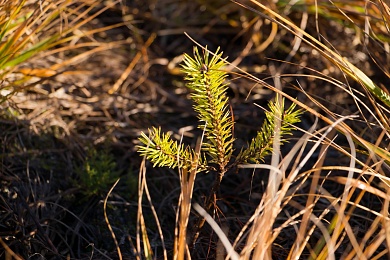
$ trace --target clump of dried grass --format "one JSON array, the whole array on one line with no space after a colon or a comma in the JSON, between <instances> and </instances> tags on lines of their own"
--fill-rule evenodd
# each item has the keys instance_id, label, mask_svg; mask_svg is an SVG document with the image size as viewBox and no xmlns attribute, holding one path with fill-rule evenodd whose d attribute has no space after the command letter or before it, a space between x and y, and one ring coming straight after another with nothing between
<instances>
[{"instance_id":1,"label":"clump of dried grass","mask_svg":"<svg viewBox=\"0 0 390 260\"><path fill-rule=\"evenodd\" d=\"M317 76L305 75L309 77L316 77L330 83L344 92L353 100L357 108L357 115L342 116L329 109L323 102L297 86L308 99L316 105L316 109L310 107L281 91L278 77L295 76L278 73L275 78L276 88L245 72L246 77L253 79L259 85L264 86L291 100L327 125L318 131L316 123L303 135L286 155L281 156L282 151L276 147L270 164L251 166L269 170L267 186L261 200L254 213L237 237L233 246L237 252L231 251L231 247L225 243L228 254L222 253L218 248L216 258L249 259L274 259L276 241L289 240L283 247L286 259L295 259L303 257L311 259L338 259L342 258L377 259L389 254L387 247L389 239L387 232L388 219L387 214L389 201L388 188L389 178L387 173L389 158L388 147L382 138L389 136L388 117L389 99L384 89L380 87L380 82L376 83L361 70L325 44L313 37L281 15L256 1L252 2L262 8L261 15L295 35L298 45L304 43L316 50L345 75L345 83L321 73ZM372 31L366 31L366 44L378 36L388 34L389 8L384 1L378 1L365 9L372 15L366 22L372 26ZM352 10L357 10L358 6L345 4L333 6L332 12L339 11L342 16L332 16L335 22L339 19L348 19ZM370 217L365 220L367 227L361 231L362 213ZM386 49L388 42L382 37L381 45L385 54L390 55ZM357 26L361 20L355 17L348 21ZM323 4L316 12L328 10ZM284 229L292 230L288 237L280 238L287 234ZM357 83L352 87L347 79L351 79ZM186 258L191 259L191 252L187 251ZM183 187L181 197L187 196ZM361 131L366 127L375 131ZM383 59L372 54L373 59ZM364 92L358 90L355 86L360 86ZM386 73L388 68L384 66L382 70ZM292 208L296 213L288 214ZM330 160L335 154L337 159ZM221 234L221 241L226 236ZM177 253L176 257L184 254ZM188 201L187 207L192 204Z\"/></svg>"}]
</instances>

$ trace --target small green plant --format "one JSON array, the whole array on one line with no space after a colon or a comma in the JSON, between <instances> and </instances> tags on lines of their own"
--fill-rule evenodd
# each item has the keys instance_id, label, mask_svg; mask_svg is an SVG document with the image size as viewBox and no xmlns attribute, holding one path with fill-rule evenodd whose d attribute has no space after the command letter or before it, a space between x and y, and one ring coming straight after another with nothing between
<instances>
[{"instance_id":1,"label":"small green plant","mask_svg":"<svg viewBox=\"0 0 390 260\"><path fill-rule=\"evenodd\" d=\"M84 162L83 165L76 170L80 178L80 185L84 193L89 196L97 195L101 195L107 192L111 186L119 177L119 173L116 169L116 164L113 155L106 150L98 151L95 149L90 149Z\"/></svg>"},{"instance_id":2,"label":"small green plant","mask_svg":"<svg viewBox=\"0 0 390 260\"><path fill-rule=\"evenodd\" d=\"M167 166L173 168L178 168L189 171L194 169L192 162L197 161L196 173L209 171L217 173L216 179L205 205L206 210L210 210L213 204L214 196L217 191L225 173L241 164L254 163L259 163L272 152L272 146L274 139L274 133L277 123L280 128L281 136L292 135L293 124L300 121L301 110L295 110L295 103L285 110L284 105L284 100L277 100L269 103L269 109L266 113L266 119L257 135L250 141L247 147L241 148L237 156L232 156L234 151L233 146L234 141L233 134L234 119L231 115L226 91L228 87L226 82L227 72L222 69L227 63L221 57L223 52L217 53L211 57L207 50L201 55L195 46L193 58L186 54L184 58L183 71L188 82L186 86L193 91L191 98L194 103L194 110L198 113L199 128L204 130L204 139L201 144L199 154L192 148L172 139L169 133L162 133L160 128L149 129L149 136L143 132L139 139L142 143L138 148L139 153L151 161L154 166ZM204 220L199 222L197 226L198 231L203 225ZM281 142L287 141L282 136ZM192 241L195 242L196 236Z\"/></svg>"}]
</instances>

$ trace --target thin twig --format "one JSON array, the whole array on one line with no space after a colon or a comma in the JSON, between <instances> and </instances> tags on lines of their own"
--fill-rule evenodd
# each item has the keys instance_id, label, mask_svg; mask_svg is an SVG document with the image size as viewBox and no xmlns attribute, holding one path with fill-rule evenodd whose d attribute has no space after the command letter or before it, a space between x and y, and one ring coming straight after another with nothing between
<instances>
[{"instance_id":1,"label":"thin twig","mask_svg":"<svg viewBox=\"0 0 390 260\"><path fill-rule=\"evenodd\" d=\"M109 196L119 181L121 179L118 179L111 188L108 193L104 201L103 207L104 211L104 217L110 232L115 243L119 259L120 260L122 260L122 256L120 248L114 232L109 222L106 210L107 201Z\"/></svg>"}]
</instances>

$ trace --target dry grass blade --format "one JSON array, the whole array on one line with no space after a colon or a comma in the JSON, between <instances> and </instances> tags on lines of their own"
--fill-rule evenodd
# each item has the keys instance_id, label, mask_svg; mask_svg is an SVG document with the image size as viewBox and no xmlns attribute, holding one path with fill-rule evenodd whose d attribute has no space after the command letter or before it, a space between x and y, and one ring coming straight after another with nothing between
<instances>
[{"instance_id":1,"label":"dry grass blade","mask_svg":"<svg viewBox=\"0 0 390 260\"><path fill-rule=\"evenodd\" d=\"M128 41L124 40L120 41L114 42L100 44L96 47L90 50L84 52L76 56L64 61L60 63L58 63L50 67L51 70L56 71L57 71L65 67L79 63L92 55L97 53L100 52L115 48L121 45L128 43Z\"/></svg>"},{"instance_id":2,"label":"dry grass blade","mask_svg":"<svg viewBox=\"0 0 390 260\"><path fill-rule=\"evenodd\" d=\"M118 183L120 179L118 179L113 185L110 189L104 201L103 208L104 212L104 216L105 220L110 232L115 243L119 259L120 260L122 260L122 256L120 248L114 232L108 218L107 214L106 205L107 207L107 202L108 198L114 189L115 187Z\"/></svg>"},{"instance_id":3,"label":"dry grass blade","mask_svg":"<svg viewBox=\"0 0 390 260\"><path fill-rule=\"evenodd\" d=\"M185 257L186 249L188 245L187 240L187 230L189 217L191 209L191 200L193 188L194 181L196 173L194 169L187 170L185 168L181 170L181 183L182 189L181 194L179 200L179 219L177 225L175 229L174 254L174 259L182 260L186 258Z\"/></svg>"},{"instance_id":4,"label":"dry grass blade","mask_svg":"<svg viewBox=\"0 0 390 260\"><path fill-rule=\"evenodd\" d=\"M93 40L93 43L73 44L85 37L91 39L92 35L124 25L122 23L113 25L102 28L86 31L82 27L94 19L116 3L115 1L94 13L90 14L93 9L96 8L99 3L88 4L87 2L78 1L74 2L64 0L55 2L44 0L38 5L31 4L23 0L24 1L7 1L5 9L0 11L0 22L1 26L0 35L0 40L5 41L0 46L0 79L7 83L2 85L2 89L8 89L1 95L9 97L22 90L26 85L29 80L33 77L45 78L57 75L66 67L79 62L92 54L106 50L128 43L127 40L107 43L103 44ZM73 51L79 48L91 47L97 45L97 47L64 61L55 64L46 68L18 68L18 66L30 61L39 56L41 58L52 55L56 53L63 53L67 51ZM70 45L61 48L57 48L60 44ZM18 80L15 80L14 72L18 73ZM82 31L82 35L76 33Z\"/></svg>"},{"instance_id":5,"label":"dry grass blade","mask_svg":"<svg viewBox=\"0 0 390 260\"><path fill-rule=\"evenodd\" d=\"M141 253L139 230L140 227L141 231L144 250L144 254L146 259L153 259L153 252L152 247L150 243L147 231L147 228L143 214L142 205L142 199L144 192L147 197L153 216L157 225L157 228L160 236L164 258L166 260L168 259L163 235L161 226L156 212L152 203L152 201L146 181L146 173L145 160L143 160L140 169L139 179L138 194L139 194L138 201L137 227L137 248L139 256Z\"/></svg>"},{"instance_id":6,"label":"dry grass blade","mask_svg":"<svg viewBox=\"0 0 390 260\"><path fill-rule=\"evenodd\" d=\"M223 244L224 245L229 257L234 260L239 260L240 258L238 253L234 251L234 249L230 243L228 239L222 230L215 221L199 204L194 204L194 208L201 216L205 218L207 222L211 225L213 229L217 234Z\"/></svg>"},{"instance_id":7,"label":"dry grass blade","mask_svg":"<svg viewBox=\"0 0 390 260\"><path fill-rule=\"evenodd\" d=\"M347 184L355 188L357 188L361 190L365 190L365 191L375 195L382 198L386 200L390 200L390 196L386 193L378 189L363 181L362 181L355 179L350 179L352 178L337 176L339 177L330 177L327 179L332 180L333 180L341 184L347 185Z\"/></svg>"},{"instance_id":8,"label":"dry grass blade","mask_svg":"<svg viewBox=\"0 0 390 260\"><path fill-rule=\"evenodd\" d=\"M176 231L174 251L174 259L182 260L185 259L185 256L188 244L187 241L187 231L189 218L191 210L191 201L193 189L194 182L196 174L196 169L194 168L189 171L186 169L182 169L181 178L181 184L182 188L181 195L179 199L179 218L178 225L175 229L179 231ZM196 164L193 165L196 167Z\"/></svg>"},{"instance_id":9,"label":"dry grass blade","mask_svg":"<svg viewBox=\"0 0 390 260\"><path fill-rule=\"evenodd\" d=\"M9 247L0 236L0 243L5 250L6 251L5 253L5 257L6 259L10 259L14 258L16 260L21 260L24 258L19 257L16 253L12 251Z\"/></svg>"},{"instance_id":10,"label":"dry grass blade","mask_svg":"<svg viewBox=\"0 0 390 260\"><path fill-rule=\"evenodd\" d=\"M267 198L267 195L263 195L262 201L265 205L264 207L261 202L254 216L253 226L247 240L246 245L241 254L244 259L249 259L252 250L255 249L254 254L258 254L254 257L264 257L255 259L270 259L272 255L270 247L280 231L272 230L276 217L282 209L281 206L286 195L297 177L299 172L313 154L317 148L331 131L349 117L345 117L340 119L327 128L325 132L318 139L313 146L293 169L290 174L285 174L285 171L293 158L294 158L298 150L303 151L304 144L308 141L306 136L302 137L299 142L295 145L293 150L283 159L278 167L286 177L282 183L275 198ZM306 240L304 232L302 231L295 242L299 249L302 245L302 241ZM295 259L293 255L300 255L301 247L300 251L296 251L294 248L289 252L292 254L289 259ZM267 204L270 204L272 211L268 213L264 210L267 208ZM332 243L329 243L328 247L333 249ZM259 241L264 238L268 238L260 243Z\"/></svg>"},{"instance_id":11,"label":"dry grass blade","mask_svg":"<svg viewBox=\"0 0 390 260\"><path fill-rule=\"evenodd\" d=\"M290 21L274 11L268 7L255 0L250 1L272 15L275 19L267 16L248 6L244 4L237 2L237 4L241 5L246 8L255 12L262 16L265 16L272 21L277 23L281 26L292 33L297 37L298 37L313 48L319 51L324 57L330 61L348 75L358 82L370 92L378 98L388 106L390 107L390 96L375 84L369 77L356 67L337 53L332 50L308 33L304 31L296 25Z\"/></svg>"},{"instance_id":12,"label":"dry grass blade","mask_svg":"<svg viewBox=\"0 0 390 260\"><path fill-rule=\"evenodd\" d=\"M146 259L150 260L153 258L153 254L147 233L142 207L142 201L143 195L145 188L146 182L145 177L146 179L146 172L145 161L144 159L140 168L138 191L138 211L137 218L137 237L136 241L138 254L136 259L141 259L140 257L142 253L141 246L141 238L142 236L143 248L144 246L144 251L143 251Z\"/></svg>"},{"instance_id":13,"label":"dry grass blade","mask_svg":"<svg viewBox=\"0 0 390 260\"><path fill-rule=\"evenodd\" d=\"M40 52L51 47L61 37L61 33L58 32L53 35L47 35L44 37L41 36L54 25L63 10L70 4L68 1L60 1L54 4L47 1L43 1L41 6L32 6L27 4L26 1L19 1L16 7L13 7L10 17L7 17L5 13L2 13L0 19L7 21L2 28L0 35L1 40L2 39L9 37L4 45L3 43L0 49L1 62L0 67L2 69L11 68L25 61ZM43 38L37 42L36 38Z\"/></svg>"},{"instance_id":14,"label":"dry grass blade","mask_svg":"<svg viewBox=\"0 0 390 260\"><path fill-rule=\"evenodd\" d=\"M373 83L371 79L349 62L309 34L279 14L262 4L254 0L252 2L267 12L269 12L274 18L269 17L262 13L242 3L235 1L234 2L278 24L282 27L289 31L297 37L299 37L310 46L318 51L327 59L333 63L348 75L358 82L386 104L390 104L390 99L387 94ZM352 136L354 140L363 145L369 151L371 151L381 158L390 162L390 156L389 152L382 148L369 142L356 133L348 126L342 122L340 125L336 126L337 130L341 132L347 132ZM298 101L250 74L237 68L240 72L244 73L247 77L252 79L264 86L282 95L298 105L304 108L312 114L330 124L333 122L313 109ZM385 126L389 126L385 116L381 112L381 110L376 103L373 103L374 107L378 110L381 123ZM327 108L321 105L321 106L332 118L336 118L334 114L330 112Z\"/></svg>"},{"instance_id":15,"label":"dry grass blade","mask_svg":"<svg viewBox=\"0 0 390 260\"><path fill-rule=\"evenodd\" d=\"M255 230L249 237L249 240L253 240L252 234L256 240L249 243L256 244L253 256L256 259L272 259L272 253L269 241L272 236L272 228L278 213L280 209L278 204L274 204L278 199L277 192L281 182L285 177L282 172L270 169L266 193L263 196L264 201L266 201L264 210L259 220L254 222ZM274 135L275 137L273 145L273 150L271 164L272 168L278 169L280 158L279 159L280 143L280 131L282 115L283 111L277 111L280 113L275 115L275 123ZM281 98L278 94L276 97L276 102L280 102Z\"/></svg>"},{"instance_id":16,"label":"dry grass blade","mask_svg":"<svg viewBox=\"0 0 390 260\"><path fill-rule=\"evenodd\" d=\"M357 255L361 258L370 258L366 253L362 251L366 244L366 242L370 240L379 227L379 222L383 221L387 222L387 220L382 213L377 213L370 209L366 209L364 210L377 216L370 228L365 234L359 245L355 236L352 232L348 222L352 220L356 207L362 207L359 205L364 195L367 192L384 199L384 204L388 203L389 198L387 194L376 188L370 185L375 177L381 180L384 184L388 183L388 178L379 173L382 162L376 164L375 167L370 168L368 161L364 164L362 164L366 169L363 170L350 167L339 169L347 171L352 175L351 172L358 173L361 179L365 174L370 177L361 181L356 178L339 176L333 177L328 177L325 179L335 181L341 184L345 185L345 192L347 192L342 201L342 205L338 209L338 214L334 216L329 227L329 233L332 233L332 237L333 241L342 240L342 233L346 230L350 241L353 245L354 250L351 250L348 254L345 251L346 259L351 259ZM316 244L314 258L310 259L325 259L327 255L327 250L324 246L324 240L322 239ZM371 253L377 250L380 244L370 243L372 244L367 245L367 251L369 247ZM356 189L361 190L358 196L353 196ZM351 205L346 212L346 205L347 203ZM354 202L352 196L355 197ZM326 169L327 167L322 168Z\"/></svg>"},{"instance_id":17,"label":"dry grass blade","mask_svg":"<svg viewBox=\"0 0 390 260\"><path fill-rule=\"evenodd\" d=\"M184 260L187 250L188 245L187 240L187 233L188 223L191 211L191 203L194 186L197 170L201 144L198 144L196 150L195 156L192 160L190 169L182 168L184 169L179 169L179 173L181 186L181 191L179 201L179 220L175 229L174 254L174 259ZM190 259L190 256L187 257Z\"/></svg>"},{"instance_id":18,"label":"dry grass blade","mask_svg":"<svg viewBox=\"0 0 390 260\"><path fill-rule=\"evenodd\" d=\"M306 156L301 160L296 169L288 175L287 181L283 184L282 191L286 191L293 182L294 178L296 177L298 172L303 166L307 161L309 157L313 154L315 150L322 142L332 131L338 125L348 118L349 117L342 118L335 122L330 126L326 129L325 133L321 135L321 136L315 143ZM301 254L304 245L307 240L305 236L306 227L307 223L306 224L307 219L303 219L302 227L298 233L297 239L295 242L294 246L290 252L291 259L294 259ZM310 189L317 188L317 181L315 180L319 178L318 172L315 172L314 177L314 181ZM311 196L316 193L310 193L308 201L311 203L306 205L309 209L313 204L315 200ZM327 240L328 247L332 253L334 252L334 242ZM302 216L308 218L311 213ZM327 257L333 257L333 253L329 255L328 253ZM321 157L319 163L322 164ZM286 192L282 192L282 194L286 194ZM325 155L321 153L321 156ZM324 239L326 237L324 233Z\"/></svg>"},{"instance_id":19,"label":"dry grass blade","mask_svg":"<svg viewBox=\"0 0 390 260\"><path fill-rule=\"evenodd\" d=\"M347 133L347 139L350 146L351 153L349 157L350 157L350 164L348 172L348 177L345 177L346 181L344 184L344 190L343 194L341 198L341 205L337 208L338 213L332 220L328 229L328 233L332 233L332 243L335 245L340 238L340 234L346 230L352 245L354 246L356 252L360 255L363 255L358 245L356 237L350 231L350 227L347 222L350 217L347 213L346 217L344 213L348 203L353 193L351 190L352 185L351 183L355 181L353 174L355 167L356 159L356 150L354 144L351 139ZM318 251L318 247L314 252L314 254L318 256L319 259L323 259L327 258L329 254L329 249L325 247L320 255Z\"/></svg>"},{"instance_id":20,"label":"dry grass blade","mask_svg":"<svg viewBox=\"0 0 390 260\"><path fill-rule=\"evenodd\" d=\"M299 227L299 230L297 234L297 238L293 248L290 250L290 254L289 258L294 259L301 255L303 251L306 246L308 239L306 239L308 233L309 235L308 229L309 221L313 212L313 206L320 197L316 196L317 186L318 186L321 174L321 170L315 170L312 177L312 181L310 184L309 196L306 202L306 209L307 209L304 213L302 217L302 221ZM320 168L323 164L326 157L326 153L328 149L330 144L326 145L321 146L320 157L316 163L315 162L315 166ZM331 131L328 138L332 139L335 133Z\"/></svg>"},{"instance_id":21,"label":"dry grass blade","mask_svg":"<svg viewBox=\"0 0 390 260\"><path fill-rule=\"evenodd\" d=\"M118 90L126 79L127 79L129 75L137 63L143 55L146 55L146 51L149 46L151 45L154 40L156 36L155 34L152 34L143 46L142 50L141 50L138 52L137 53L131 62L125 70L120 77L115 83L113 86L108 92L110 95L113 94L118 91Z\"/></svg>"}]
</instances>

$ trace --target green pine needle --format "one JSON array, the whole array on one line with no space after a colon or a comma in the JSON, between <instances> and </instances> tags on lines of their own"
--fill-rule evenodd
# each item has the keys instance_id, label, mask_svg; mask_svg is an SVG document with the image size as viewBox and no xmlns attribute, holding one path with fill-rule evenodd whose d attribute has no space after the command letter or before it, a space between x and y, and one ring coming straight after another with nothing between
<instances>
[{"instance_id":1,"label":"green pine needle","mask_svg":"<svg viewBox=\"0 0 390 260\"><path fill-rule=\"evenodd\" d=\"M259 130L255 138L253 138L247 148L242 150L237 157L236 164L255 163L259 163L264 161L264 157L272 153L273 142L274 138L274 131L277 115L282 115L281 122L281 127L280 131L281 135L281 143L288 141L282 136L288 135L292 135L292 130L294 130L293 124L300 122L300 117L303 111L301 110L295 110L296 106L294 103L286 110L284 108L284 98L280 104L277 99L273 102L269 102L270 111L265 111L266 119L263 124L260 131Z\"/></svg>"},{"instance_id":2,"label":"green pine needle","mask_svg":"<svg viewBox=\"0 0 390 260\"><path fill-rule=\"evenodd\" d=\"M206 139L203 144L202 150L206 152L211 158L210 163L215 163L219 165L221 171L224 171L225 167L229 161L233 150L233 140L232 135L233 121L229 109L228 99L226 95L227 86L225 80L228 74L221 69L226 63L221 59L222 53L218 53L219 49L215 52L217 53L211 57L206 48L202 56L195 46L194 51L194 59L185 53L184 58L183 71L186 75L185 79L188 81L187 86L195 92L190 95L195 104L193 109L198 113L198 117L201 123L200 128L205 130L205 135Z\"/></svg>"},{"instance_id":3,"label":"green pine needle","mask_svg":"<svg viewBox=\"0 0 390 260\"><path fill-rule=\"evenodd\" d=\"M138 139L144 144L137 147L140 154L144 156L153 163L153 167L161 167L166 166L172 168L180 167L181 168L189 168L194 157L195 151L187 147L182 144L179 145L177 141L172 140L170 134L166 133L161 133L161 129L153 127L151 130L149 129L149 138L145 133L141 133L141 137ZM198 172L206 170L206 167L202 160L199 160Z\"/></svg>"}]
</instances>

